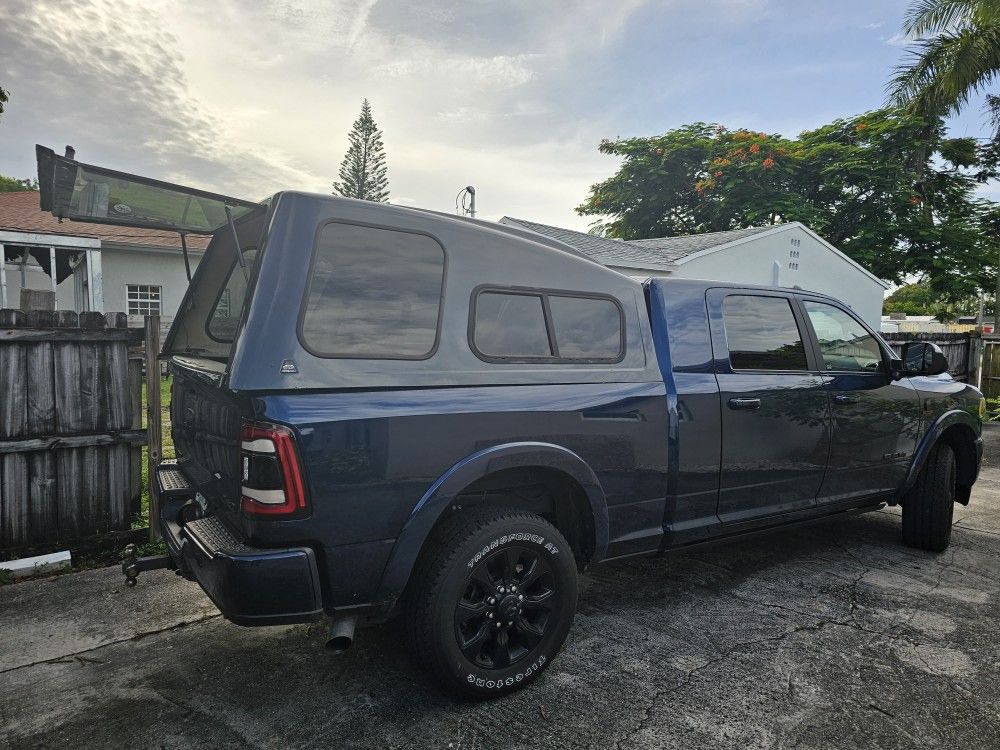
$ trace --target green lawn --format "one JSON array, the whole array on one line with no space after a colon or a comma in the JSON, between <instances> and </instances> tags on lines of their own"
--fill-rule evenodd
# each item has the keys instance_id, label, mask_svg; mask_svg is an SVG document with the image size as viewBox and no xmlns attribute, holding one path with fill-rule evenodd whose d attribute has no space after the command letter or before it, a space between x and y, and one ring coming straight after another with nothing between
<instances>
[{"instance_id":1,"label":"green lawn","mask_svg":"<svg viewBox=\"0 0 1000 750\"><path fill-rule=\"evenodd\" d=\"M171 380L164 377L161 381L161 411L162 441L162 459L169 459L175 458L175 451L171 433L170 410ZM132 528L140 528L148 526L149 492L148 457L148 450L145 446L142 450L142 501L140 513L133 518ZM146 421L145 417L147 406L147 389L144 381L142 392L142 404L144 427Z\"/></svg>"}]
</instances>

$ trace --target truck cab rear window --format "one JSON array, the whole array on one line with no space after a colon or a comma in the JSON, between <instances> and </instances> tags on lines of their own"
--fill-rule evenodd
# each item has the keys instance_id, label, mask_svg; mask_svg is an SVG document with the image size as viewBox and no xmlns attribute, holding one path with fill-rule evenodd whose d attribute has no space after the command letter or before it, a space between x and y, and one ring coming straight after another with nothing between
<instances>
[{"instance_id":1,"label":"truck cab rear window","mask_svg":"<svg viewBox=\"0 0 1000 750\"><path fill-rule=\"evenodd\" d=\"M808 369L804 346L789 300L782 297L732 295L725 298L724 307L724 322L731 366L735 370L758 370L803 371Z\"/></svg>"},{"instance_id":2,"label":"truck cab rear window","mask_svg":"<svg viewBox=\"0 0 1000 750\"><path fill-rule=\"evenodd\" d=\"M507 290L481 290L475 297L470 340L475 353L485 360L543 362L617 362L623 358L622 310L612 298L597 296L579 296L560 292Z\"/></svg>"},{"instance_id":3,"label":"truck cab rear window","mask_svg":"<svg viewBox=\"0 0 1000 750\"><path fill-rule=\"evenodd\" d=\"M331 357L383 359L421 359L431 356L436 346L445 260L443 246L427 235L333 222L321 228L316 245L300 322L300 338L304 347L317 356Z\"/></svg>"}]
</instances>

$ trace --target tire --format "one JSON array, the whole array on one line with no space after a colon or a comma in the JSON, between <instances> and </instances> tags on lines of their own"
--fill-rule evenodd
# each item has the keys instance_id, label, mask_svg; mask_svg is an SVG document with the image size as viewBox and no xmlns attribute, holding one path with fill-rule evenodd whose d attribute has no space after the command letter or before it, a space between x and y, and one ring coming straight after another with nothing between
<instances>
[{"instance_id":1,"label":"tire","mask_svg":"<svg viewBox=\"0 0 1000 750\"><path fill-rule=\"evenodd\" d=\"M403 610L411 651L442 687L459 696L475 699L495 698L515 691L535 680L559 652L572 623L577 603L577 570L571 547L556 528L539 516L514 509L489 508L469 511L446 525L421 556L407 592Z\"/></svg>"},{"instance_id":2,"label":"tire","mask_svg":"<svg viewBox=\"0 0 1000 750\"><path fill-rule=\"evenodd\" d=\"M904 543L908 546L935 552L942 552L948 547L951 535L956 485L956 460L952 446L939 442L933 448L911 491L904 500L902 510L902 534Z\"/></svg>"}]
</instances>

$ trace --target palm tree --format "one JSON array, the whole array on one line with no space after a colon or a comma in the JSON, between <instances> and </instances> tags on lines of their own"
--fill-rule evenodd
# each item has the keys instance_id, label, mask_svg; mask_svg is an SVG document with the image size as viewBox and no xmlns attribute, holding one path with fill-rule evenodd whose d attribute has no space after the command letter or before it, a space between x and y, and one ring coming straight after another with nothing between
<instances>
[{"instance_id":1,"label":"palm tree","mask_svg":"<svg viewBox=\"0 0 1000 750\"><path fill-rule=\"evenodd\" d=\"M915 113L933 117L943 116L957 112L966 104L970 96L989 86L1000 72L1000 0L914 0L904 20L903 33L918 41L908 64L899 65L889 85L889 95L895 102ZM989 96L988 101L995 120L1000 112L1000 98Z\"/></svg>"}]
</instances>

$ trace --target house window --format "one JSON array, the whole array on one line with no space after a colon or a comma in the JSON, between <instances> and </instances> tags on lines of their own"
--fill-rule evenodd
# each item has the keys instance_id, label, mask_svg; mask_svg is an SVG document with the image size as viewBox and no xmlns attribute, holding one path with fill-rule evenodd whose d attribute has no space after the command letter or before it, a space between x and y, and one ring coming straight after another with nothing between
<instances>
[{"instance_id":1,"label":"house window","mask_svg":"<svg viewBox=\"0 0 1000 750\"><path fill-rule=\"evenodd\" d=\"M129 315L161 315L161 287L157 285L127 284L127 311Z\"/></svg>"}]
</instances>

